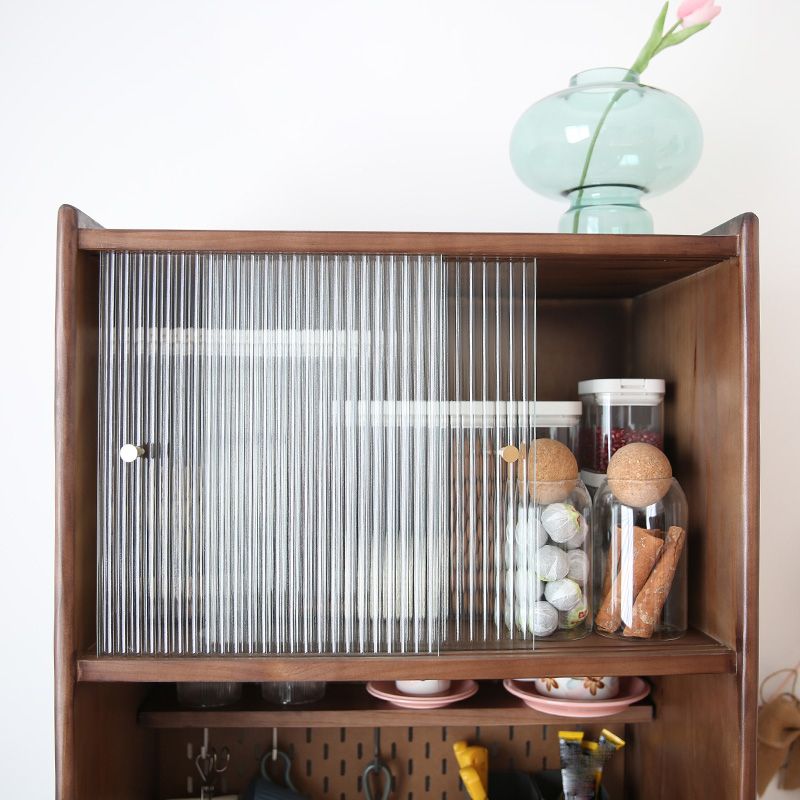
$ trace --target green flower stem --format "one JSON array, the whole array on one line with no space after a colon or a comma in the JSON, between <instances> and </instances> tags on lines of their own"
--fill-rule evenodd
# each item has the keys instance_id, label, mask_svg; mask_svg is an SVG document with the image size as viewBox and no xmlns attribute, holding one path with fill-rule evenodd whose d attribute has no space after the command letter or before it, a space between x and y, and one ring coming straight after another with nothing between
<instances>
[{"instance_id":1,"label":"green flower stem","mask_svg":"<svg viewBox=\"0 0 800 800\"><path fill-rule=\"evenodd\" d=\"M666 39L680 27L683 21L679 19L664 35L661 42L654 52L654 55L659 52L662 43Z\"/></svg>"},{"instance_id":2,"label":"green flower stem","mask_svg":"<svg viewBox=\"0 0 800 800\"><path fill-rule=\"evenodd\" d=\"M615 93L599 120L591 139L582 171L578 182L579 192L576 203L578 207L573 220L573 233L578 233L580 219L581 209L580 205L583 199L584 187L591 161L599 135L606 120L613 107L619 99L623 96L627 89L619 89ZM626 79L631 73L629 72Z\"/></svg>"},{"instance_id":3,"label":"green flower stem","mask_svg":"<svg viewBox=\"0 0 800 800\"><path fill-rule=\"evenodd\" d=\"M573 219L573 233L578 233L580 222L581 207L584 191L584 186L599 135L608 116L615 105L629 89L619 89L613 96L600 118L590 141L585 160L578 184L579 192L576 203L578 207ZM662 37L658 44L654 49L652 55L657 53L666 39L681 25L681 20L678 20ZM637 73L635 64L627 73L623 80L627 81ZM637 71L640 75L649 62L649 56L643 66Z\"/></svg>"}]
</instances>

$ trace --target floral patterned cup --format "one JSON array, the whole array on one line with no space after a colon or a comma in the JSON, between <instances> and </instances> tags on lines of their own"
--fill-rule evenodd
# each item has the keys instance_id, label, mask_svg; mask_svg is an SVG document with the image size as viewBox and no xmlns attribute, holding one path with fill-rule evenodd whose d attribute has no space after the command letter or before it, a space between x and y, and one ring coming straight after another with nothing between
<instances>
[{"instance_id":1,"label":"floral patterned cup","mask_svg":"<svg viewBox=\"0 0 800 800\"><path fill-rule=\"evenodd\" d=\"M598 700L606 700L616 697L619 691L619 677L546 677L535 679L534 683L537 691L543 696L556 697L562 699L587 701Z\"/></svg>"}]
</instances>

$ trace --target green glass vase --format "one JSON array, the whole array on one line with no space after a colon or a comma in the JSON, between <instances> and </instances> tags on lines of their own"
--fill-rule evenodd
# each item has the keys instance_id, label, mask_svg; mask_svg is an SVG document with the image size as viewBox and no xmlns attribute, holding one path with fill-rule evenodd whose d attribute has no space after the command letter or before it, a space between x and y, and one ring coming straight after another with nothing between
<instances>
[{"instance_id":1,"label":"green glass vase","mask_svg":"<svg viewBox=\"0 0 800 800\"><path fill-rule=\"evenodd\" d=\"M702 149L702 131L698 118L687 104L672 94L641 84L637 74L623 68L602 68L584 71L573 77L568 88L541 100L526 110L515 125L510 141L510 157L515 172L525 185L546 196L568 198L570 206L560 220L559 231L581 233L653 233L652 215L639 204L643 196L663 193L685 180L698 163Z\"/></svg>"}]
</instances>

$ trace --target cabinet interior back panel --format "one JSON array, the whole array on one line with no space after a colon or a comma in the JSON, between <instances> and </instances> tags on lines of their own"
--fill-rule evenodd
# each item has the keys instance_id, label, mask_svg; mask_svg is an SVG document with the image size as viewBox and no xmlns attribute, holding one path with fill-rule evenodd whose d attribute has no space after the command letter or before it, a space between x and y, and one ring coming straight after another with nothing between
<instances>
[{"instance_id":1,"label":"cabinet interior back panel","mask_svg":"<svg viewBox=\"0 0 800 800\"><path fill-rule=\"evenodd\" d=\"M98 649L101 654L409 653L495 644L530 647L534 636L514 617L514 572L505 538L520 510L512 499L513 469L499 458L502 445L529 441L535 417L535 262L449 261L440 256L156 253L112 252L101 255L99 393L98 598Z\"/></svg>"}]
</instances>

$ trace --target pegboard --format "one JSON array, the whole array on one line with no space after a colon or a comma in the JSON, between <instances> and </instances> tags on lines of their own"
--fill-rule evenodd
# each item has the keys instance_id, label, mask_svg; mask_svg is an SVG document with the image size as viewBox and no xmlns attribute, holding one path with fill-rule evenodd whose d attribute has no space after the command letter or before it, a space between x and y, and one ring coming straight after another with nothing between
<instances>
[{"instance_id":1,"label":"pegboard","mask_svg":"<svg viewBox=\"0 0 800 800\"><path fill-rule=\"evenodd\" d=\"M393 777L392 799L403 800L422 798L452 800L465 797L452 748L454 742L462 740L488 747L490 770L518 769L529 772L560 767L556 726L470 726L381 728L381 758L390 767ZM346 800L363 797L362 772L374 755L374 728L297 728L278 730L278 745L293 758L292 778L297 788L309 797L321 800ZM159 799L197 796L199 792L198 777L192 761L202 743L203 730L160 730L159 735ZM261 756L271 748L272 729L227 729L210 730L210 743L218 749L226 745L231 751L230 767L217 784L218 794L241 792L257 773ZM607 768L604 785L612 798L623 798L624 750L614 756ZM596 739L603 726L566 726L570 729L584 729L588 738ZM626 738L625 726L611 725L613 731ZM191 780L191 793L186 780Z\"/></svg>"}]
</instances>

